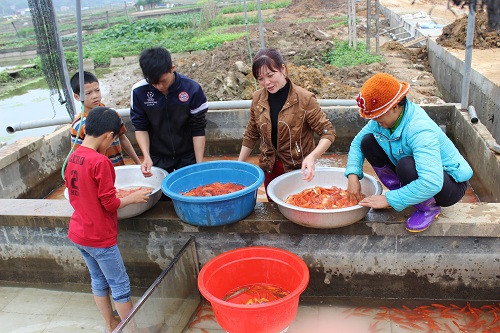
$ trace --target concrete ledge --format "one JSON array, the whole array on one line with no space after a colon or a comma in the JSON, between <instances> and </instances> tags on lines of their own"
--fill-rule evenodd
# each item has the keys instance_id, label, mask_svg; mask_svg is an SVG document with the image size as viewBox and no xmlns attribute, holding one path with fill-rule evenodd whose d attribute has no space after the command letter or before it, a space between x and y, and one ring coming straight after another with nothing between
<instances>
[{"instance_id":1,"label":"concrete ledge","mask_svg":"<svg viewBox=\"0 0 500 333\"><path fill-rule=\"evenodd\" d=\"M405 221L413 211L413 207L397 213L394 209L370 210L364 219L346 227L327 229L307 228L287 220L280 212L276 203L258 202L253 213L239 222L219 227L198 227L181 221L176 214L172 203L160 201L148 211L136 217L120 220L119 225L121 231L152 232L156 231L169 232L179 232L192 234L201 233L233 233L300 234L332 234L355 235L394 236L411 236L426 237L446 236L469 237L500 237L500 203L458 203L450 207L443 207L439 217L427 231L420 233L410 233L405 230ZM73 209L67 200L26 199L0 199L0 227L14 227L67 228Z\"/></svg>"},{"instance_id":2,"label":"concrete ledge","mask_svg":"<svg viewBox=\"0 0 500 333\"><path fill-rule=\"evenodd\" d=\"M1 175L0 186L0 198L42 198L48 195L52 191L63 183L60 173L62 166L70 148L69 129L70 124L57 129L51 134L41 137L30 137L21 139L0 149L0 171Z\"/></svg>"},{"instance_id":3,"label":"concrete ledge","mask_svg":"<svg viewBox=\"0 0 500 333\"><path fill-rule=\"evenodd\" d=\"M235 248L260 245L283 248L299 255L309 267L311 280L304 296L328 297L332 296L392 298L412 298L488 300L498 289L498 264L500 249L498 238L500 234L500 204L483 203L473 204L458 204L444 209L441 217L424 233L412 234L404 231L404 222L412 210L397 213L391 209L370 212L365 219L349 226L335 229L315 229L302 227L284 219L274 203L258 203L254 212L242 221L222 227L197 227L181 222L176 215L171 202L159 202L152 209L138 217L120 221L119 246L133 286L141 288L149 287L189 238L195 236L199 260L201 267L214 256ZM67 237L67 226L72 209L66 200L5 199L0 201L0 280L7 281L57 283L89 283L88 273L80 254Z\"/></svg>"}]
</instances>

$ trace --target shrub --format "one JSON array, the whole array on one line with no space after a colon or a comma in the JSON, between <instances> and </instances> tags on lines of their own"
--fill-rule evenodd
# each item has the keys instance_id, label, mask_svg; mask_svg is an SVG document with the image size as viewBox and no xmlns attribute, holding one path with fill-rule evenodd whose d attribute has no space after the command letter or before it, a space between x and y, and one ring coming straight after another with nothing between
<instances>
[{"instance_id":1,"label":"shrub","mask_svg":"<svg viewBox=\"0 0 500 333\"><path fill-rule=\"evenodd\" d=\"M348 41L337 41L332 49L329 49L323 57L324 61L329 64L333 65L337 67L346 67L359 65L364 64L369 64L382 61L384 57L377 55L373 55L366 51L366 44L359 42L357 43L357 47L356 49L349 47Z\"/></svg>"}]
</instances>

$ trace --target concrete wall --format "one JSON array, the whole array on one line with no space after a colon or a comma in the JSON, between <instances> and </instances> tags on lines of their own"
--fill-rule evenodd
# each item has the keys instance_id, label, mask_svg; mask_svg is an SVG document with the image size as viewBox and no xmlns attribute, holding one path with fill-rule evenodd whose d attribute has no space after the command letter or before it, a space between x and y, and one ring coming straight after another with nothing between
<instances>
[{"instance_id":1,"label":"concrete wall","mask_svg":"<svg viewBox=\"0 0 500 333\"><path fill-rule=\"evenodd\" d=\"M11 63L17 63L20 61L18 60L27 59L33 59L35 58L37 54L37 50L28 50L20 49L16 51L6 52L0 52L0 63L6 64Z\"/></svg>"},{"instance_id":2,"label":"concrete wall","mask_svg":"<svg viewBox=\"0 0 500 333\"><path fill-rule=\"evenodd\" d=\"M462 95L462 85L464 69L464 62L439 45L434 39L428 38L426 42L424 41L419 44L426 44L428 51L428 61L434 77L440 91L443 94L444 100L450 103L461 103ZM471 68L468 105L474 106L479 119L491 133L496 141L500 142L500 87L473 69ZM394 8L389 9L382 6L380 8L381 12L389 21L391 29L400 26L403 22L400 16L407 13L398 13ZM405 30L402 28L394 30L394 33L400 33ZM423 35L418 31L413 32L417 38Z\"/></svg>"},{"instance_id":3,"label":"concrete wall","mask_svg":"<svg viewBox=\"0 0 500 333\"><path fill-rule=\"evenodd\" d=\"M450 124L454 127L449 133L450 138L454 141L457 146L474 170L474 175L470 182L481 201L492 202L500 202L500 190L495 190L500 188L500 177L497 177L500 171L500 155L491 150L492 145L497 143L486 127L480 122L472 125L468 112L460 110L457 106L451 114Z\"/></svg>"},{"instance_id":4,"label":"concrete wall","mask_svg":"<svg viewBox=\"0 0 500 333\"><path fill-rule=\"evenodd\" d=\"M48 135L41 137L29 137L18 140L14 143L0 148L0 198L42 198L48 195L52 191L63 183L60 171L67 155L70 149L69 125L60 128Z\"/></svg>"},{"instance_id":5,"label":"concrete wall","mask_svg":"<svg viewBox=\"0 0 500 333\"><path fill-rule=\"evenodd\" d=\"M294 224L283 217L274 203L258 203L254 212L242 221L223 227L196 227L180 221L171 202L160 202L140 216L120 221L119 245L133 286L148 288L190 236L195 236L201 266L216 255L234 248L257 245L276 246L292 251L302 257L310 269L312 279L304 296L313 297L332 297L336 296L428 298L486 300L499 289L497 271L500 249L500 204L484 202L471 204L461 203L443 209L441 216L429 230L419 235L407 234L403 224L412 211L412 207L399 213L392 210L370 211L364 219L352 225L336 229L311 229ZM51 135L40 139L26 139L17 143L15 150L11 145L0 149L1 180L2 194L8 196L0 201L0 279L5 281L89 284L89 278L82 257L67 238L67 225L73 209L66 200L11 199L17 191L29 188L28 180L41 189L60 181L60 168L69 149L68 126L64 126ZM473 180L485 187L485 191L494 201L500 199L500 158L488 148L487 142L493 140L491 135L481 123L471 124L468 113L462 112L453 104L423 106L433 119L443 127L464 153L475 171ZM208 114L207 150L214 154L233 154L240 150L242 132L248 118L248 110L212 111ZM339 136L332 147L345 152L352 137L365 123L351 107L324 108L328 116L335 125ZM133 143L133 131L129 132ZM28 193L23 193L20 197L27 197Z\"/></svg>"},{"instance_id":6,"label":"concrete wall","mask_svg":"<svg viewBox=\"0 0 500 333\"><path fill-rule=\"evenodd\" d=\"M150 210L139 216L120 221L118 243L133 287L148 288L191 236L195 237L200 267L218 254L237 248L251 246L267 246L283 248L299 255L309 267L310 282L304 296L315 297L341 297L406 298L488 300L497 299L499 285L498 272L500 225L500 204L494 203L457 204L443 209L440 218L425 233L411 234L404 229L404 222L411 212L411 208L399 213L392 210L373 210L362 220L349 226L333 229L313 229L300 226L285 219L274 203L257 203L254 213L236 223L219 227L198 227L179 221L171 202L159 202ZM0 280L32 283L89 284L89 276L81 255L67 237L67 225L73 209L66 200L5 199L0 201Z\"/></svg>"},{"instance_id":7,"label":"concrete wall","mask_svg":"<svg viewBox=\"0 0 500 333\"><path fill-rule=\"evenodd\" d=\"M60 171L70 149L69 125L64 125L50 135L39 138L25 138L0 149L0 198L43 198L63 183ZM500 186L491 186L500 184L500 170L497 155L488 148L494 140L484 125L471 123L467 112L461 112L455 104L422 105L436 123L442 126L464 154L474 170L473 187L477 184L479 189L484 189L485 201L496 202L500 201ZM207 115L206 148L206 156L237 155L241 147L241 140L249 115L249 110L210 110ZM336 128L337 138L329 151L346 152L353 138L367 121L358 116L357 109L349 107L325 107L323 109ZM128 130L127 135L138 152L133 127L128 116L122 116Z\"/></svg>"},{"instance_id":8,"label":"concrete wall","mask_svg":"<svg viewBox=\"0 0 500 333\"><path fill-rule=\"evenodd\" d=\"M464 63L459 59L440 46L434 40L428 39L428 59L434 77L442 94L446 101L461 103L462 86L464 67ZM495 84L473 69L471 69L470 77L469 98L469 104L474 106L479 119L492 134L496 141L500 141L500 86Z\"/></svg>"}]
</instances>

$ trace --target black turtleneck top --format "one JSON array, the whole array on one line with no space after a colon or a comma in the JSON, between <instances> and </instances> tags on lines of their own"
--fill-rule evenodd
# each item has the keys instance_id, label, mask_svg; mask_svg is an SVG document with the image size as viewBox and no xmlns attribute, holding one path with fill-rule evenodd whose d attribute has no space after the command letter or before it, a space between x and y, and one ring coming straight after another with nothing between
<instances>
[{"instance_id":1,"label":"black turtleneck top","mask_svg":"<svg viewBox=\"0 0 500 333\"><path fill-rule=\"evenodd\" d=\"M268 98L270 109L270 115L272 127L272 131L271 133L272 139L272 143L275 148L277 148L278 123L278 115L286 101L290 90L290 84L288 80L284 87L279 90L273 94L270 93Z\"/></svg>"}]
</instances>

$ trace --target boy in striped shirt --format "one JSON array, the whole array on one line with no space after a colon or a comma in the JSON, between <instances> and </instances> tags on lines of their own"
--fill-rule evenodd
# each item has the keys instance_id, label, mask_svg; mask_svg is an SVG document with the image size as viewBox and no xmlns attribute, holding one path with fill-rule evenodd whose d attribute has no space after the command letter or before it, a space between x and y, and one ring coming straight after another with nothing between
<instances>
[{"instance_id":1,"label":"boy in striped shirt","mask_svg":"<svg viewBox=\"0 0 500 333\"><path fill-rule=\"evenodd\" d=\"M82 102L84 110L84 117L82 122L81 116L81 112L77 114L70 129L71 139L72 145L75 145L74 151L81 145L85 136L85 120L89 111L95 107L104 105L101 101L102 98L98 78L93 74L84 70L84 86L85 100ZM114 167L115 166L125 165L121 149L133 160L134 164L142 164L128 138L125 134L127 130L122 121L120 132L118 136L113 142L110 147L106 150L105 154L111 161ZM80 91L79 73L78 72L72 76L70 83L76 100L81 102Z\"/></svg>"}]
</instances>

